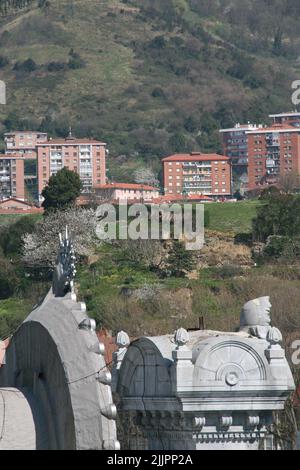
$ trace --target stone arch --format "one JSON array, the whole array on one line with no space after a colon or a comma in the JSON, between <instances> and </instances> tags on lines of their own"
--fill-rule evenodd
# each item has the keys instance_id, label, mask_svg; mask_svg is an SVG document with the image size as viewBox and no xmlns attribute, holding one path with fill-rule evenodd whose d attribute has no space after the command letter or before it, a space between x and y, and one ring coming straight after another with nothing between
<instances>
[{"instance_id":1,"label":"stone arch","mask_svg":"<svg viewBox=\"0 0 300 470\"><path fill-rule=\"evenodd\" d=\"M267 368L264 360L259 353L246 342L235 340L222 340L218 339L217 342L213 341L205 345L198 357L195 363L193 382L195 386L199 385L204 382L213 382L217 385L232 387L242 383L251 382L258 384L267 380Z\"/></svg>"},{"instance_id":2,"label":"stone arch","mask_svg":"<svg viewBox=\"0 0 300 470\"><path fill-rule=\"evenodd\" d=\"M163 356L155 344L147 338L143 338L132 343L125 356L119 373L118 388L118 393L123 397L140 396L138 397L169 396L171 393L171 384L169 364Z\"/></svg>"}]
</instances>

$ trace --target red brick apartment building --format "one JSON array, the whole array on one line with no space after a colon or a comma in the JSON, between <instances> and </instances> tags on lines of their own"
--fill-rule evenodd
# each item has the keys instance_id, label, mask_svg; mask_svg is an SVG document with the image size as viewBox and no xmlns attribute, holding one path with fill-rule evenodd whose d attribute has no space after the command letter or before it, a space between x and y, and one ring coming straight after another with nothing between
<instances>
[{"instance_id":1,"label":"red brick apartment building","mask_svg":"<svg viewBox=\"0 0 300 470\"><path fill-rule=\"evenodd\" d=\"M38 167L38 191L40 196L43 189L47 184L51 176L55 174L64 167L69 169L78 173L83 183L83 192L89 192L94 186L106 184L106 144L100 141L84 139L77 139L70 134L68 138L64 139L51 139L43 143L37 143Z\"/></svg>"},{"instance_id":2,"label":"red brick apartment building","mask_svg":"<svg viewBox=\"0 0 300 470\"><path fill-rule=\"evenodd\" d=\"M268 116L273 120L273 125L279 124L290 125L294 127L300 127L300 112L293 112L288 113L272 114Z\"/></svg>"},{"instance_id":3,"label":"red brick apartment building","mask_svg":"<svg viewBox=\"0 0 300 470\"><path fill-rule=\"evenodd\" d=\"M163 159L164 179L164 190L166 195L171 195L182 194L187 196L200 194L216 198L223 197L229 197L231 194L231 166L229 157L216 154L203 154L199 152L194 152L190 154L176 154Z\"/></svg>"},{"instance_id":4,"label":"red brick apartment building","mask_svg":"<svg viewBox=\"0 0 300 470\"><path fill-rule=\"evenodd\" d=\"M253 190L259 188L272 184L278 183L280 177L291 172L300 174L300 129L291 125L279 123L269 127L265 127L258 130L248 131L249 175L249 190Z\"/></svg>"},{"instance_id":5,"label":"red brick apartment building","mask_svg":"<svg viewBox=\"0 0 300 470\"><path fill-rule=\"evenodd\" d=\"M16 131L4 134L5 148L5 153L18 153L22 154L27 158L36 158L37 156L36 148L38 144L41 144L47 142L47 133L31 131Z\"/></svg>"},{"instance_id":6,"label":"red brick apartment building","mask_svg":"<svg viewBox=\"0 0 300 470\"><path fill-rule=\"evenodd\" d=\"M234 127L220 130L222 136L223 152L230 160L232 167L233 179L238 185L239 189L246 190L248 189L248 138L247 131L255 130L264 127L261 125L257 126L256 124L252 124L249 122L246 124L236 124Z\"/></svg>"},{"instance_id":7,"label":"red brick apartment building","mask_svg":"<svg viewBox=\"0 0 300 470\"><path fill-rule=\"evenodd\" d=\"M0 154L0 200L14 198L21 200L25 200L25 188L24 165L24 157L20 154Z\"/></svg>"}]
</instances>

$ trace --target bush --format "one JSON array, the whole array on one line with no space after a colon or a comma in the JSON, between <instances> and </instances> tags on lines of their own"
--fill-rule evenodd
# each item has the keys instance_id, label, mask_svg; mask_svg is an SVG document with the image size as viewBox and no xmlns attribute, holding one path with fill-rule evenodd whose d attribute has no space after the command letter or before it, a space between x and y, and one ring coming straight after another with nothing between
<instances>
[{"instance_id":1,"label":"bush","mask_svg":"<svg viewBox=\"0 0 300 470\"><path fill-rule=\"evenodd\" d=\"M155 87L157 88L154 88L151 94L152 97L157 98L164 98L165 96L163 89L159 87Z\"/></svg>"},{"instance_id":2,"label":"bush","mask_svg":"<svg viewBox=\"0 0 300 470\"><path fill-rule=\"evenodd\" d=\"M242 267L235 265L225 265L215 270L214 274L214 278L217 279L230 279L234 277L241 276L245 273Z\"/></svg>"},{"instance_id":3,"label":"bush","mask_svg":"<svg viewBox=\"0 0 300 470\"><path fill-rule=\"evenodd\" d=\"M9 64L9 60L5 57L4 56L0 56L0 68L3 68Z\"/></svg>"},{"instance_id":4,"label":"bush","mask_svg":"<svg viewBox=\"0 0 300 470\"><path fill-rule=\"evenodd\" d=\"M157 36L149 43L149 47L155 49L163 49L166 47L167 43L166 38L165 40L164 36Z\"/></svg>"},{"instance_id":5,"label":"bush","mask_svg":"<svg viewBox=\"0 0 300 470\"><path fill-rule=\"evenodd\" d=\"M2 249L5 256L17 256L21 254L23 248L23 244L22 237L27 233L32 233L34 230L36 222L36 218L31 216L22 217L14 223L3 229L2 230L0 236L0 245Z\"/></svg>"},{"instance_id":6,"label":"bush","mask_svg":"<svg viewBox=\"0 0 300 470\"><path fill-rule=\"evenodd\" d=\"M68 67L71 69L80 69L85 67L85 61L80 58L71 58L68 63Z\"/></svg>"},{"instance_id":7,"label":"bush","mask_svg":"<svg viewBox=\"0 0 300 470\"><path fill-rule=\"evenodd\" d=\"M287 252L290 248L293 254L293 247L292 240L288 237L283 236L279 236L273 235L275 236L270 236L267 241L267 243L264 250L264 255L271 257L279 258L283 255L284 251L286 254Z\"/></svg>"},{"instance_id":8,"label":"bush","mask_svg":"<svg viewBox=\"0 0 300 470\"><path fill-rule=\"evenodd\" d=\"M14 66L14 70L17 71L23 72L30 73L36 70L37 69L37 65L33 59L29 58L23 62L17 62Z\"/></svg>"},{"instance_id":9,"label":"bush","mask_svg":"<svg viewBox=\"0 0 300 470\"><path fill-rule=\"evenodd\" d=\"M61 62L50 62L47 67L47 70L50 72L55 72L64 70L66 68L66 64Z\"/></svg>"}]
</instances>

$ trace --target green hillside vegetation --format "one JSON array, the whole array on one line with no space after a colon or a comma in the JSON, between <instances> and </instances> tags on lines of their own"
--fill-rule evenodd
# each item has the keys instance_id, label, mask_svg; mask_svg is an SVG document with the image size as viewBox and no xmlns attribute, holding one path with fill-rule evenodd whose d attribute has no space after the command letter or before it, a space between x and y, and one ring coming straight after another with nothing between
<instances>
[{"instance_id":1,"label":"green hillside vegetation","mask_svg":"<svg viewBox=\"0 0 300 470\"><path fill-rule=\"evenodd\" d=\"M207 228L211 230L215 230L219 232L232 232L236 234L243 233L248 233L251 231L252 219L255 217L257 208L260 203L255 200L253 201L249 201L234 203L214 203L205 206L205 211L209 213Z\"/></svg>"},{"instance_id":2,"label":"green hillside vegetation","mask_svg":"<svg viewBox=\"0 0 300 470\"><path fill-rule=\"evenodd\" d=\"M66 135L70 124L77 136L92 136L108 142L111 152L109 160L110 176L115 179L132 180L133 169L146 163L158 173L160 169L159 158L172 152L200 149L204 151L221 151L218 129L236 122L265 120L267 113L290 109L291 81L298 78L299 64L297 60L299 47L298 23L299 10L294 1L241 0L163 0L118 1L114 0L51 0L47 1L2 1L3 13L0 23L0 75L7 83L8 103L0 109L1 131L32 128L47 131L52 135Z\"/></svg>"}]
</instances>

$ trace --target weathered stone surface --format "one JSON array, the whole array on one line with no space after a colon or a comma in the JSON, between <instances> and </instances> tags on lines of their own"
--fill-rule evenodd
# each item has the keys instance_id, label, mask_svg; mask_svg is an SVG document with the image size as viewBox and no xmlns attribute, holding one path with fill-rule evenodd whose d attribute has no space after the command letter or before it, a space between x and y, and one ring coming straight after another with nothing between
<instances>
[{"instance_id":1,"label":"weathered stone surface","mask_svg":"<svg viewBox=\"0 0 300 470\"><path fill-rule=\"evenodd\" d=\"M261 309L258 323L269 330L263 338L249 334L248 330L235 333L229 333L209 331L193 331L186 335L182 329L173 335L149 338L144 337L132 342L123 356L121 364L119 359L114 369L115 383L121 420L136 423L137 432L127 439L126 445L133 449L143 448L148 449L188 450L193 449L257 449L261 438L265 436L268 427L272 422L273 411L283 409L286 399L294 388L294 381L283 350L278 343L280 337L277 330L269 326L269 317L261 314L271 307L266 298L254 305ZM242 326L246 328L245 308L242 315ZM255 327L258 318L254 315L251 322ZM250 315L252 310L250 302Z\"/></svg>"},{"instance_id":2,"label":"weathered stone surface","mask_svg":"<svg viewBox=\"0 0 300 470\"><path fill-rule=\"evenodd\" d=\"M115 422L116 410L112 400L110 384L111 378L106 368L103 347L94 348L98 341L93 325L93 321L87 317L85 305L76 301L72 283L74 267L69 265L73 263L73 257L68 255L64 249L72 246L61 241L64 251L63 256L67 263L61 262L54 278L53 287L41 305L31 313L14 335L6 352L6 363L0 370L0 387L5 390L14 387L24 394L24 398L20 405L14 400L15 414L21 419L26 410L29 414L26 419L28 430L28 440L30 448L45 449L83 450L92 449L119 449L119 444L116 439L116 429ZM17 433L14 440L5 430L4 437L11 449L19 448L24 440ZM8 415L7 430L15 428ZM30 422L30 409L35 423ZM71 291L65 295L65 290Z\"/></svg>"}]
</instances>

